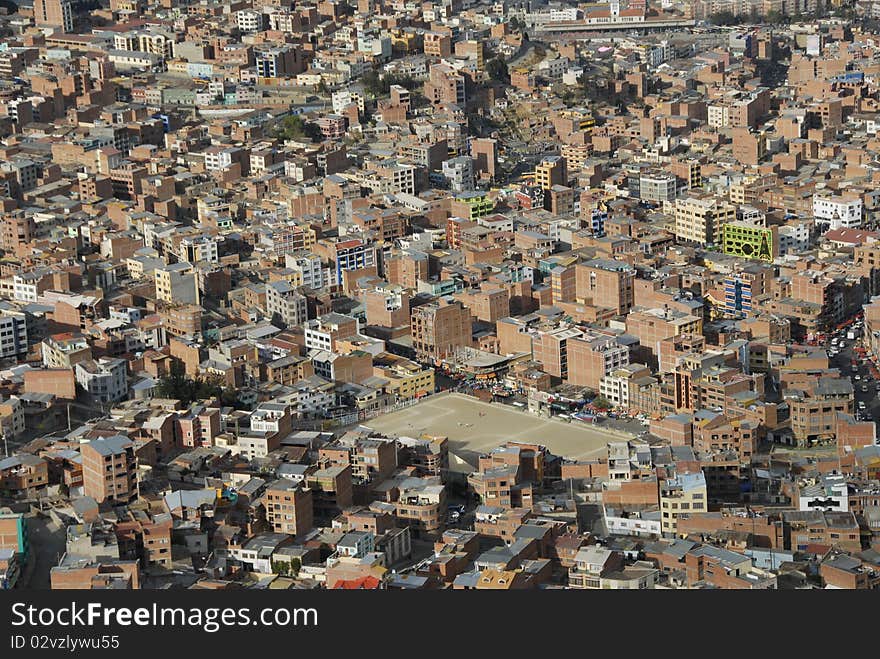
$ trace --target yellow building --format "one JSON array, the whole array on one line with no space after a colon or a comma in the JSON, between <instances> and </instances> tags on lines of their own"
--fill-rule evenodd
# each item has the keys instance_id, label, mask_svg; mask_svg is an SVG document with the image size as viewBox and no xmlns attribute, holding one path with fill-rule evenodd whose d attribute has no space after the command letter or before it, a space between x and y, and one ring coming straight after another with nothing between
<instances>
[{"instance_id":1,"label":"yellow building","mask_svg":"<svg viewBox=\"0 0 880 659\"><path fill-rule=\"evenodd\" d=\"M409 29L395 29L390 32L392 48L400 52L407 53L416 52L420 48L417 37L417 33L413 30Z\"/></svg>"},{"instance_id":2,"label":"yellow building","mask_svg":"<svg viewBox=\"0 0 880 659\"><path fill-rule=\"evenodd\" d=\"M591 132L596 123L595 119L590 111L582 108L572 108L562 112L561 116L568 119L572 119L578 121L578 129L588 133Z\"/></svg>"},{"instance_id":3,"label":"yellow building","mask_svg":"<svg viewBox=\"0 0 880 659\"><path fill-rule=\"evenodd\" d=\"M567 178L566 163L565 159L560 156L547 156L536 166L534 174L535 180L535 184L545 190L549 190L555 185L567 185Z\"/></svg>"},{"instance_id":4,"label":"yellow building","mask_svg":"<svg viewBox=\"0 0 880 659\"><path fill-rule=\"evenodd\" d=\"M702 471L691 473L683 473L664 481L660 490L661 527L664 534L677 534L677 518L682 513L707 512L707 489L705 477Z\"/></svg>"},{"instance_id":5,"label":"yellow building","mask_svg":"<svg viewBox=\"0 0 880 659\"><path fill-rule=\"evenodd\" d=\"M303 275L301 271L286 268L281 270L277 270L270 274L269 281L285 281L291 286L295 288L303 285Z\"/></svg>"},{"instance_id":6,"label":"yellow building","mask_svg":"<svg viewBox=\"0 0 880 659\"><path fill-rule=\"evenodd\" d=\"M178 303L187 304L200 304L199 293L196 277L190 263L182 262L165 266L154 271L155 287L157 300L172 304Z\"/></svg>"},{"instance_id":7,"label":"yellow building","mask_svg":"<svg viewBox=\"0 0 880 659\"><path fill-rule=\"evenodd\" d=\"M676 200L674 216L675 220L675 234L677 238L703 245L722 241L721 229L724 224L736 221L736 207L732 204L711 196L691 196Z\"/></svg>"},{"instance_id":8,"label":"yellow building","mask_svg":"<svg viewBox=\"0 0 880 659\"><path fill-rule=\"evenodd\" d=\"M418 363L385 353L376 357L373 369L374 376L387 380L386 392L397 396L400 400L404 400L430 394L435 391L435 373L433 368L424 368Z\"/></svg>"}]
</instances>

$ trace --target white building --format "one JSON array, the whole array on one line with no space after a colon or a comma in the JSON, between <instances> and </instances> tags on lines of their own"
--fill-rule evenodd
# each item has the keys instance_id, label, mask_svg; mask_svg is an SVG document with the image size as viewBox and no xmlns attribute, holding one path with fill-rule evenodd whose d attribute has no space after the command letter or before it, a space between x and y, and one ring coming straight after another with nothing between
<instances>
[{"instance_id":1,"label":"white building","mask_svg":"<svg viewBox=\"0 0 880 659\"><path fill-rule=\"evenodd\" d=\"M101 358L97 360L84 360L75 364L75 375L77 383L95 399L101 402L114 402L127 398L128 391L126 374L127 370L127 362L121 359Z\"/></svg>"},{"instance_id":2,"label":"white building","mask_svg":"<svg viewBox=\"0 0 880 659\"><path fill-rule=\"evenodd\" d=\"M283 404L266 402L262 404L250 414L250 427L253 432L279 433L283 427L283 420L288 413L288 406Z\"/></svg>"},{"instance_id":3,"label":"white building","mask_svg":"<svg viewBox=\"0 0 880 659\"><path fill-rule=\"evenodd\" d=\"M36 302L38 297L38 285L42 278L42 274L34 272L18 274L13 276L13 299L26 302Z\"/></svg>"},{"instance_id":4,"label":"white building","mask_svg":"<svg viewBox=\"0 0 880 659\"><path fill-rule=\"evenodd\" d=\"M267 314L272 321L279 321L288 326L297 326L303 324L307 319L307 299L286 281L275 281L266 285L266 306Z\"/></svg>"},{"instance_id":5,"label":"white building","mask_svg":"<svg viewBox=\"0 0 880 659\"><path fill-rule=\"evenodd\" d=\"M344 108L351 104L357 105L359 113L363 114L365 110L363 94L356 90L346 89L337 91L332 94L332 101L333 113L341 115Z\"/></svg>"},{"instance_id":6,"label":"white building","mask_svg":"<svg viewBox=\"0 0 880 659\"><path fill-rule=\"evenodd\" d=\"M823 231L845 228L855 228L861 225L863 214L863 204L861 199L849 199L839 196L822 196L814 193L813 200L813 212L816 224Z\"/></svg>"},{"instance_id":7,"label":"white building","mask_svg":"<svg viewBox=\"0 0 880 659\"><path fill-rule=\"evenodd\" d=\"M236 21L238 28L243 32L250 33L262 31L266 24L266 15L261 12L248 9L244 9L236 12Z\"/></svg>"},{"instance_id":8,"label":"white building","mask_svg":"<svg viewBox=\"0 0 880 659\"><path fill-rule=\"evenodd\" d=\"M345 534L337 543L336 547L340 556L356 557L358 558L363 557L374 551L375 545L373 533L364 531L352 531Z\"/></svg>"},{"instance_id":9,"label":"white building","mask_svg":"<svg viewBox=\"0 0 880 659\"><path fill-rule=\"evenodd\" d=\"M191 263L208 262L215 263L219 261L219 253L218 242L215 237L207 236L198 236L183 238L179 245L179 260Z\"/></svg>"},{"instance_id":10,"label":"white building","mask_svg":"<svg viewBox=\"0 0 880 659\"><path fill-rule=\"evenodd\" d=\"M838 475L824 475L817 479L812 479L800 484L798 494L798 511L812 511L812 510L843 512L849 511L848 492L848 487L845 477Z\"/></svg>"},{"instance_id":11,"label":"white building","mask_svg":"<svg viewBox=\"0 0 880 659\"><path fill-rule=\"evenodd\" d=\"M290 406L294 413L299 416L307 415L322 414L331 408L335 406L336 401L333 382L314 376L305 380L301 380L292 385L294 393L284 396L283 401Z\"/></svg>"},{"instance_id":12,"label":"white building","mask_svg":"<svg viewBox=\"0 0 880 659\"><path fill-rule=\"evenodd\" d=\"M555 57L542 60L538 65L537 69L540 74L550 79L556 80L561 78L567 69L570 63L567 57Z\"/></svg>"},{"instance_id":13,"label":"white building","mask_svg":"<svg viewBox=\"0 0 880 659\"><path fill-rule=\"evenodd\" d=\"M319 256L308 252L303 252L296 254L285 254L285 267L300 273L302 280L302 285L311 288L318 289L322 288L325 284L324 270Z\"/></svg>"},{"instance_id":14,"label":"white building","mask_svg":"<svg viewBox=\"0 0 880 659\"><path fill-rule=\"evenodd\" d=\"M474 191L473 160L468 156L462 156L447 160L442 163L442 173L452 191L457 192Z\"/></svg>"},{"instance_id":15,"label":"white building","mask_svg":"<svg viewBox=\"0 0 880 659\"><path fill-rule=\"evenodd\" d=\"M208 148L204 153L205 167L208 171L221 171L231 166L235 155L239 150L235 148L226 148L216 146Z\"/></svg>"},{"instance_id":16,"label":"white building","mask_svg":"<svg viewBox=\"0 0 880 659\"><path fill-rule=\"evenodd\" d=\"M708 122L709 126L719 128L728 127L730 118L729 115L729 105L725 103L711 105L707 108L708 112Z\"/></svg>"},{"instance_id":17,"label":"white building","mask_svg":"<svg viewBox=\"0 0 880 659\"><path fill-rule=\"evenodd\" d=\"M811 246L811 224L806 221L783 225L778 229L779 247L779 253L781 257L787 254L797 254L808 250Z\"/></svg>"},{"instance_id":18,"label":"white building","mask_svg":"<svg viewBox=\"0 0 880 659\"><path fill-rule=\"evenodd\" d=\"M629 393L628 378L621 376L616 370L614 373L603 376L600 380L600 386L599 391L600 395L611 403L616 407L629 407Z\"/></svg>"},{"instance_id":19,"label":"white building","mask_svg":"<svg viewBox=\"0 0 880 659\"><path fill-rule=\"evenodd\" d=\"M661 515L659 510L635 511L622 511L609 508L603 510L605 526L609 534L641 537L662 536L661 522Z\"/></svg>"},{"instance_id":20,"label":"white building","mask_svg":"<svg viewBox=\"0 0 880 659\"><path fill-rule=\"evenodd\" d=\"M28 344L28 338L26 314L10 309L0 312L0 358L12 358L27 352Z\"/></svg>"},{"instance_id":21,"label":"white building","mask_svg":"<svg viewBox=\"0 0 880 659\"><path fill-rule=\"evenodd\" d=\"M557 22L576 21L581 19L583 12L576 7L566 7L562 8L554 8L550 10L549 17L549 22Z\"/></svg>"}]
</instances>

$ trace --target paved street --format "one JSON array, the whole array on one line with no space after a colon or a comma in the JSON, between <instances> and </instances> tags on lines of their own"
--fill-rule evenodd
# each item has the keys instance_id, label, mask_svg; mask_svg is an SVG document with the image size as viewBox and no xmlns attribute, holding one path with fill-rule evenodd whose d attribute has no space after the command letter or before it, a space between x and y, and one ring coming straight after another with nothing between
<instances>
[{"instance_id":1,"label":"paved street","mask_svg":"<svg viewBox=\"0 0 880 659\"><path fill-rule=\"evenodd\" d=\"M870 362L858 356L853 349L857 341L844 339L843 348L838 355L830 357L830 364L852 380L855 389L856 409L858 413L858 403L865 402L865 414L876 422L880 424L880 397L878 397L877 382L871 375ZM852 359L857 359L857 371L852 370Z\"/></svg>"},{"instance_id":2,"label":"paved street","mask_svg":"<svg viewBox=\"0 0 880 659\"><path fill-rule=\"evenodd\" d=\"M57 564L65 550L65 532L53 524L47 516L32 516L27 519L30 541L32 566L26 570L25 575L30 576L29 583L23 583L21 586L32 589L50 589L50 569Z\"/></svg>"}]
</instances>

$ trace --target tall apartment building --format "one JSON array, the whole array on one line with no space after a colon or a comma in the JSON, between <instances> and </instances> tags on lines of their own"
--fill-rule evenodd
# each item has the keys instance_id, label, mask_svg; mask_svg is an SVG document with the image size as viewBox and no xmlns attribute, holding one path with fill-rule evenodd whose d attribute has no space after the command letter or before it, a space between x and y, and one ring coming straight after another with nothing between
<instances>
[{"instance_id":1,"label":"tall apartment building","mask_svg":"<svg viewBox=\"0 0 880 659\"><path fill-rule=\"evenodd\" d=\"M440 58L452 55L452 39L450 35L438 32L425 32L423 39L423 46L424 54L430 57L435 57Z\"/></svg>"},{"instance_id":2,"label":"tall apartment building","mask_svg":"<svg viewBox=\"0 0 880 659\"><path fill-rule=\"evenodd\" d=\"M474 190L474 182L473 161L471 157L467 156L461 156L444 161L442 165L442 173L450 189L456 192L462 192Z\"/></svg>"},{"instance_id":3,"label":"tall apartment building","mask_svg":"<svg viewBox=\"0 0 880 659\"><path fill-rule=\"evenodd\" d=\"M17 311L13 308L3 308L0 304L0 358L12 358L27 353L28 347L28 332L27 315L23 312Z\"/></svg>"},{"instance_id":4,"label":"tall apartment building","mask_svg":"<svg viewBox=\"0 0 880 659\"><path fill-rule=\"evenodd\" d=\"M199 293L196 275L193 271L191 263L181 262L175 264L157 268L154 272L156 296L158 300L171 304L199 304Z\"/></svg>"},{"instance_id":5,"label":"tall apartment building","mask_svg":"<svg viewBox=\"0 0 880 659\"><path fill-rule=\"evenodd\" d=\"M287 326L299 326L307 320L307 299L287 282L282 280L268 283L266 287L266 308L267 316L274 322L278 322Z\"/></svg>"},{"instance_id":6,"label":"tall apartment building","mask_svg":"<svg viewBox=\"0 0 880 659\"><path fill-rule=\"evenodd\" d=\"M338 313L332 312L306 322L305 329L305 344L307 349L316 350L334 351L338 340L358 334L358 319Z\"/></svg>"},{"instance_id":7,"label":"tall apartment building","mask_svg":"<svg viewBox=\"0 0 880 659\"><path fill-rule=\"evenodd\" d=\"M568 347L570 342L583 336L583 332L577 328L569 327L562 327L548 331L541 331L533 339L533 358L542 364L542 370L552 376L563 379L569 379L569 358Z\"/></svg>"},{"instance_id":8,"label":"tall apartment building","mask_svg":"<svg viewBox=\"0 0 880 659\"><path fill-rule=\"evenodd\" d=\"M625 346L619 344L616 337L597 334L587 334L568 341L568 376L567 381L571 384L588 387L596 391L600 389L602 378L620 368L629 365L629 349Z\"/></svg>"},{"instance_id":9,"label":"tall apartment building","mask_svg":"<svg viewBox=\"0 0 880 659\"><path fill-rule=\"evenodd\" d=\"M689 514L693 512L707 512L707 488L705 476L702 471L691 473L683 473L662 482L660 488L661 527L664 534L677 534L677 520L680 513Z\"/></svg>"},{"instance_id":10,"label":"tall apartment building","mask_svg":"<svg viewBox=\"0 0 880 659\"><path fill-rule=\"evenodd\" d=\"M68 0L34 0L33 6L35 23L38 27L42 26L56 28L56 31L67 33L74 31L74 23L73 4Z\"/></svg>"},{"instance_id":11,"label":"tall apartment building","mask_svg":"<svg viewBox=\"0 0 880 659\"><path fill-rule=\"evenodd\" d=\"M417 355L439 361L452 356L457 348L472 346L472 321L470 311L459 302L448 298L442 298L437 301L416 307L412 310L410 323L413 345Z\"/></svg>"},{"instance_id":12,"label":"tall apartment building","mask_svg":"<svg viewBox=\"0 0 880 659\"><path fill-rule=\"evenodd\" d=\"M435 64L430 67L428 80L424 84L424 94L432 103L464 106L466 102L466 82L465 75L450 66L443 64Z\"/></svg>"},{"instance_id":13,"label":"tall apartment building","mask_svg":"<svg viewBox=\"0 0 880 659\"><path fill-rule=\"evenodd\" d=\"M747 267L738 272L731 273L724 278L724 290L725 294L724 307L725 314L734 317L752 316L754 310L753 300L766 292L768 271L764 268L758 267Z\"/></svg>"},{"instance_id":14,"label":"tall apartment building","mask_svg":"<svg viewBox=\"0 0 880 659\"><path fill-rule=\"evenodd\" d=\"M86 338L78 333L63 333L47 337L41 344L41 352L44 366L48 368L71 368L80 361L91 359L92 351Z\"/></svg>"},{"instance_id":15,"label":"tall apartment building","mask_svg":"<svg viewBox=\"0 0 880 659\"><path fill-rule=\"evenodd\" d=\"M351 465L345 465L332 465L317 470L306 477L307 486L312 491L313 501L313 513L317 517L331 520L353 504L352 486L353 482Z\"/></svg>"},{"instance_id":16,"label":"tall apartment building","mask_svg":"<svg viewBox=\"0 0 880 659\"><path fill-rule=\"evenodd\" d=\"M137 497L137 459L134 453L134 443L125 436L118 435L93 440L83 445L81 450L82 458L84 494L95 499L99 504L107 501L123 503L129 503Z\"/></svg>"},{"instance_id":17,"label":"tall apartment building","mask_svg":"<svg viewBox=\"0 0 880 659\"><path fill-rule=\"evenodd\" d=\"M337 282L342 282L342 272L372 267L377 265L376 249L374 245L358 239L345 240L335 244L335 254L336 276Z\"/></svg>"},{"instance_id":18,"label":"tall apartment building","mask_svg":"<svg viewBox=\"0 0 880 659\"><path fill-rule=\"evenodd\" d=\"M474 173L478 175L485 173L494 180L498 166L498 148L496 140L488 138L472 138L470 141L470 154L474 161Z\"/></svg>"},{"instance_id":19,"label":"tall apartment building","mask_svg":"<svg viewBox=\"0 0 880 659\"><path fill-rule=\"evenodd\" d=\"M320 257L307 251L292 253L285 254L285 267L298 273L301 278L302 285L311 288L318 289L323 288L325 282L324 273Z\"/></svg>"},{"instance_id":20,"label":"tall apartment building","mask_svg":"<svg viewBox=\"0 0 880 659\"><path fill-rule=\"evenodd\" d=\"M624 262L608 259L593 259L576 266L576 293L579 300L592 300L592 306L614 310L618 314L627 314L634 304L634 283L636 271L632 266Z\"/></svg>"},{"instance_id":21,"label":"tall apartment building","mask_svg":"<svg viewBox=\"0 0 880 659\"><path fill-rule=\"evenodd\" d=\"M658 309L660 308L648 309L636 307L629 314L626 319L626 332L639 338L640 345L654 357L660 355L660 344L663 340L680 335L692 334L702 335L702 318L688 314L672 308Z\"/></svg>"},{"instance_id":22,"label":"tall apartment building","mask_svg":"<svg viewBox=\"0 0 880 659\"><path fill-rule=\"evenodd\" d=\"M675 216L674 232L677 238L703 245L720 241L722 236L722 225L736 220L736 207L729 203L710 196L690 196L676 200L674 216Z\"/></svg>"},{"instance_id":23,"label":"tall apartment building","mask_svg":"<svg viewBox=\"0 0 880 659\"><path fill-rule=\"evenodd\" d=\"M428 477L424 478L410 478L401 483L395 514L401 526L409 526L414 535L418 537L432 537L441 531L445 523L446 509L446 489L437 477Z\"/></svg>"},{"instance_id":24,"label":"tall apartment building","mask_svg":"<svg viewBox=\"0 0 880 659\"><path fill-rule=\"evenodd\" d=\"M810 446L816 443L832 441L835 437L838 414L852 415L854 407L854 390L852 382L845 378L820 378L813 387L811 391L797 390L786 391L784 398L789 407L792 436L795 443L800 446Z\"/></svg>"},{"instance_id":25,"label":"tall apartment building","mask_svg":"<svg viewBox=\"0 0 880 659\"><path fill-rule=\"evenodd\" d=\"M14 251L21 246L25 245L33 240L36 236L36 224L32 214L28 215L9 213L0 226L0 245L4 250Z\"/></svg>"},{"instance_id":26,"label":"tall apartment building","mask_svg":"<svg viewBox=\"0 0 880 659\"><path fill-rule=\"evenodd\" d=\"M671 201L675 199L677 192L677 188L678 180L674 174L663 172L642 172L638 178L638 197L643 201L657 204L667 201Z\"/></svg>"},{"instance_id":27,"label":"tall apartment building","mask_svg":"<svg viewBox=\"0 0 880 659\"><path fill-rule=\"evenodd\" d=\"M294 536L302 535L311 529L313 525L313 508L312 493L310 489L302 487L302 484L289 479L282 478L267 485L264 495L264 502L266 513L266 519L274 532L288 534Z\"/></svg>"},{"instance_id":28,"label":"tall apartment building","mask_svg":"<svg viewBox=\"0 0 880 659\"><path fill-rule=\"evenodd\" d=\"M546 191L550 190L554 185L566 186L568 182L568 176L565 158L558 156L546 156L536 165L534 174L535 180L535 184Z\"/></svg>"},{"instance_id":29,"label":"tall apartment building","mask_svg":"<svg viewBox=\"0 0 880 659\"><path fill-rule=\"evenodd\" d=\"M576 267L571 267L555 266L550 273L550 280L553 303L557 304L561 302L574 302L577 295L577 284Z\"/></svg>"},{"instance_id":30,"label":"tall apartment building","mask_svg":"<svg viewBox=\"0 0 880 659\"><path fill-rule=\"evenodd\" d=\"M493 288L484 284L482 290L471 290L456 294L456 298L466 305L475 319L493 324L499 319L510 315L510 296L508 290L501 288Z\"/></svg>"}]
</instances>

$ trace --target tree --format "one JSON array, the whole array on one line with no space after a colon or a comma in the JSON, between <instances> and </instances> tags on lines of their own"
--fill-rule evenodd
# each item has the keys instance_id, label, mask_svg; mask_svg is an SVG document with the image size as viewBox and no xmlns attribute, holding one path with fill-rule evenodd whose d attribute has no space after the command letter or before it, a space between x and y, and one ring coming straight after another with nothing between
<instances>
[{"instance_id":1,"label":"tree","mask_svg":"<svg viewBox=\"0 0 880 659\"><path fill-rule=\"evenodd\" d=\"M317 141L321 136L320 128L315 123L306 121L299 115L288 115L281 120L280 124L275 131L275 137L282 140L288 140L301 141L305 139L312 141Z\"/></svg>"},{"instance_id":2,"label":"tree","mask_svg":"<svg viewBox=\"0 0 880 659\"><path fill-rule=\"evenodd\" d=\"M510 82L510 76L508 66L504 61L497 57L496 57L486 62L486 70L490 79L509 84Z\"/></svg>"},{"instance_id":3,"label":"tree","mask_svg":"<svg viewBox=\"0 0 880 659\"><path fill-rule=\"evenodd\" d=\"M592 405L597 409L610 409L614 406L607 399L602 396L599 396L592 401Z\"/></svg>"},{"instance_id":4,"label":"tree","mask_svg":"<svg viewBox=\"0 0 880 659\"><path fill-rule=\"evenodd\" d=\"M383 81L378 71L372 70L363 74L360 79L366 91L374 97L380 96L387 92L387 90L383 89Z\"/></svg>"},{"instance_id":5,"label":"tree","mask_svg":"<svg viewBox=\"0 0 880 659\"><path fill-rule=\"evenodd\" d=\"M780 12L776 10L769 10L765 18L765 21L770 24L776 25L780 25L788 22L786 17Z\"/></svg>"},{"instance_id":6,"label":"tree","mask_svg":"<svg viewBox=\"0 0 880 659\"><path fill-rule=\"evenodd\" d=\"M218 378L198 379L186 377L183 365L175 359L172 363L170 374L160 379L156 389L156 397L180 400L184 405L188 405L194 401L224 396L223 388Z\"/></svg>"},{"instance_id":7,"label":"tree","mask_svg":"<svg viewBox=\"0 0 880 659\"><path fill-rule=\"evenodd\" d=\"M707 18L712 24L725 26L732 25L737 25L741 23L742 19L740 16L736 15L729 11L723 11L712 14Z\"/></svg>"},{"instance_id":8,"label":"tree","mask_svg":"<svg viewBox=\"0 0 880 659\"><path fill-rule=\"evenodd\" d=\"M392 86L397 85L404 87L412 92L417 86L417 82L409 75L388 73L383 75L374 69L365 73L360 77L360 81L364 86L365 90L374 97L382 97L388 95Z\"/></svg>"},{"instance_id":9,"label":"tree","mask_svg":"<svg viewBox=\"0 0 880 659\"><path fill-rule=\"evenodd\" d=\"M285 576L289 576L296 577L301 569L301 559L293 557L288 561L272 561L272 567L273 573Z\"/></svg>"}]
</instances>

